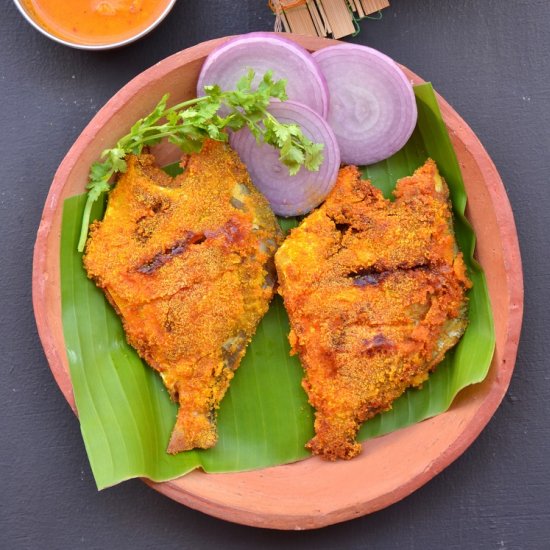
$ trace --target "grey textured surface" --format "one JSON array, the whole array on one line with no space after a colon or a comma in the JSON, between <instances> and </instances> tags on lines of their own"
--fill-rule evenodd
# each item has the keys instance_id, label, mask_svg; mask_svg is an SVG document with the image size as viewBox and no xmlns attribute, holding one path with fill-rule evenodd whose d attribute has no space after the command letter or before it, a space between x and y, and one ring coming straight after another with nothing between
<instances>
[{"instance_id":1,"label":"grey textured surface","mask_svg":"<svg viewBox=\"0 0 550 550\"><path fill-rule=\"evenodd\" d=\"M492 157L505 183L516 217L524 265L526 293L524 326L515 373L507 396L487 428L465 454L431 482L405 500L376 514L313 532L294 533L259 530L223 522L176 504L135 480L98 493L95 488L75 418L52 379L37 335L31 304L32 249L43 205L55 169L77 136L100 106L133 76L169 54L209 38L257 30L271 30L273 19L264 0L181 0L164 23L148 37L124 49L106 53L79 52L52 43L28 26L10 1L4 0L0 20L0 125L3 147L0 182L1 261L0 296L1 371L0 381L0 548L278 548L351 548L550 549L550 464L549 283L550 261L547 250L550 203L548 182L550 149L550 3L546 0L394 0L381 21L363 22L361 35L350 40L378 48L430 81L474 129Z\"/></svg>"}]
</instances>

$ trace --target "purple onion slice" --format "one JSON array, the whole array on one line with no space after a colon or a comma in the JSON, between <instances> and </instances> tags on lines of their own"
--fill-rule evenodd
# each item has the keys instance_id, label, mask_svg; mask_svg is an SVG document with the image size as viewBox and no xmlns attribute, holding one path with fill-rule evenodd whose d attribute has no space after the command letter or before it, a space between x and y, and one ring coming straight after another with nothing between
<instances>
[{"instance_id":1,"label":"purple onion slice","mask_svg":"<svg viewBox=\"0 0 550 550\"><path fill-rule=\"evenodd\" d=\"M235 89L237 82L252 68L255 72L258 83L268 69L272 71L274 80L286 79L286 91L289 99L307 105L322 116L326 117L328 106L327 84L316 62L306 50L289 40L270 33L258 32L240 36L230 40L214 50L206 59L200 73L197 86L197 96L204 95L204 85L218 85L224 90Z\"/></svg>"},{"instance_id":2,"label":"purple onion slice","mask_svg":"<svg viewBox=\"0 0 550 550\"><path fill-rule=\"evenodd\" d=\"M329 109L327 119L338 140L343 163L361 165L371 164L386 159L403 147L413 132L417 118L417 108L412 85L398 65L389 57L374 49L358 45L344 44L325 48L313 54L327 81L329 92Z\"/></svg>"},{"instance_id":3,"label":"purple onion slice","mask_svg":"<svg viewBox=\"0 0 550 550\"><path fill-rule=\"evenodd\" d=\"M296 175L289 175L288 168L278 160L280 151L270 145L259 144L247 127L230 135L230 143L247 167L253 183L265 196L276 214L285 217L305 214L317 206L324 200L335 184L340 166L340 155L336 137L327 123L321 116L307 106L291 101L273 102L268 111L282 123L294 123L300 126L305 136L314 142L324 144L323 155L324 159L318 171L309 171L303 166Z\"/></svg>"}]
</instances>

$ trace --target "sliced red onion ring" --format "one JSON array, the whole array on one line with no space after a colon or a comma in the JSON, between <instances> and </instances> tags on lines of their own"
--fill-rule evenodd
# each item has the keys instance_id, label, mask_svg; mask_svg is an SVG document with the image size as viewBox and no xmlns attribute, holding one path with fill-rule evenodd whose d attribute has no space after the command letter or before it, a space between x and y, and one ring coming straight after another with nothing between
<instances>
[{"instance_id":1,"label":"sliced red onion ring","mask_svg":"<svg viewBox=\"0 0 550 550\"><path fill-rule=\"evenodd\" d=\"M343 163L360 165L371 164L389 157L403 147L413 132L417 118L417 109L412 85L397 64L389 57L374 49L358 45L344 44L325 48L312 54L319 65L328 83L330 101L327 119L338 139Z\"/></svg>"},{"instance_id":2,"label":"sliced red onion ring","mask_svg":"<svg viewBox=\"0 0 550 550\"><path fill-rule=\"evenodd\" d=\"M307 51L293 42L273 34L258 32L240 36L230 40L213 51L206 59L200 73L197 86L197 96L204 96L204 86L216 84L224 90L233 90L240 78L246 75L249 69L254 69L258 83L268 69L272 71L274 80L283 79L287 80L286 91L289 99L307 105L322 116L326 117L328 106L328 97L326 81L316 63Z\"/></svg>"},{"instance_id":3,"label":"sliced red onion ring","mask_svg":"<svg viewBox=\"0 0 550 550\"><path fill-rule=\"evenodd\" d=\"M272 102L268 111L281 122L298 124L306 137L315 142L324 144L324 160L318 171L312 172L302 167L296 175L289 175L288 168L279 161L279 151L271 145L257 143L250 131L246 128L234 133L230 137L230 143L247 167L253 183L266 197L275 213L282 216L302 215L310 211L321 203L331 190L336 181L340 164L340 154L336 138L325 120L309 107L292 101Z\"/></svg>"}]
</instances>

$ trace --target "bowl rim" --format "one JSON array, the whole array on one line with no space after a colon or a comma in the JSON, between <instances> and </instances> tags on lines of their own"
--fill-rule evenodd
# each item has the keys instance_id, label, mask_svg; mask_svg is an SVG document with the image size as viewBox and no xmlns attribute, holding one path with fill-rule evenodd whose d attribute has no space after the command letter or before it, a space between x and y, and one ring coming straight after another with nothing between
<instances>
[{"instance_id":1,"label":"bowl rim","mask_svg":"<svg viewBox=\"0 0 550 550\"><path fill-rule=\"evenodd\" d=\"M281 529L312 529L344 521L379 510L404 498L427 482L449 465L469 447L492 417L506 393L513 371L520 335L523 311L523 277L517 233L511 207L502 181L490 157L471 129L443 98L437 93L438 101L452 140L460 140L482 174L485 189L490 196L491 205L499 205L495 210L496 222L503 242L502 251L507 287L506 301L508 317L502 347L495 355L491 368L495 375L482 400L476 403L476 413L462 429L459 436L431 462L400 486L370 500L324 511L312 509L306 513L298 513L283 507L275 513L260 502L253 508L241 506L233 497L246 489L247 480L253 479L257 481L275 475L277 479L300 474L303 463L318 464L319 459L313 458L297 463L248 472L225 474L207 474L201 471L194 471L176 480L160 483L142 480L154 489L183 504L222 519L251 526ZM33 265L33 303L39 335L52 373L69 404L75 410L70 377L63 365L63 351L55 348L53 334L48 322L45 299L48 281L44 278L47 256L46 243L65 179L75 164L74 158L93 142L95 130L127 102L139 95L150 83L207 54L216 46L232 37L225 37L204 42L172 55L137 76L117 92L93 118L75 142L58 168L47 198L35 246ZM331 40L284 34L308 49L313 50L337 43ZM222 479L225 488L233 493L229 502L226 494L214 498L211 490L201 488L205 483L216 486ZM457 402L465 402L482 383L464 389L453 403L452 410ZM404 71L415 84L425 82L419 77L403 66ZM429 423L431 419L399 431L404 432ZM375 445L393 433L367 442ZM355 466L360 464L361 456L346 464ZM457 156L463 170L463 165L457 151ZM448 412L433 418L444 417Z\"/></svg>"},{"instance_id":2,"label":"bowl rim","mask_svg":"<svg viewBox=\"0 0 550 550\"><path fill-rule=\"evenodd\" d=\"M169 0L163 12L148 26L136 34L123 40L116 42L100 44L83 44L64 39L52 33L42 26L27 10L23 4L23 0L13 0L16 7L27 22L39 32L50 39L60 44L77 49L83 50L98 51L113 49L122 47L140 39L158 26L165 18L174 6L177 0Z\"/></svg>"}]
</instances>

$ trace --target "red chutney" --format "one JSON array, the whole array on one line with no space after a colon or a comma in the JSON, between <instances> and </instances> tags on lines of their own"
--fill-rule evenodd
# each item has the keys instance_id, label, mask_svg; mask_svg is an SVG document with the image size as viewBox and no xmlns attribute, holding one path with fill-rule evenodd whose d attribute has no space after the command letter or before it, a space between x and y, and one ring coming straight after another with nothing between
<instances>
[{"instance_id":1,"label":"red chutney","mask_svg":"<svg viewBox=\"0 0 550 550\"><path fill-rule=\"evenodd\" d=\"M164 11L171 0L24 0L24 4L31 16L44 28L52 34L67 41L84 45L99 45L119 42L132 37L149 27Z\"/></svg>"}]
</instances>

